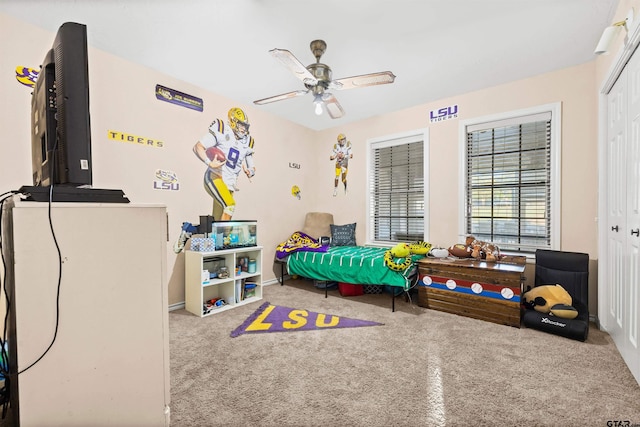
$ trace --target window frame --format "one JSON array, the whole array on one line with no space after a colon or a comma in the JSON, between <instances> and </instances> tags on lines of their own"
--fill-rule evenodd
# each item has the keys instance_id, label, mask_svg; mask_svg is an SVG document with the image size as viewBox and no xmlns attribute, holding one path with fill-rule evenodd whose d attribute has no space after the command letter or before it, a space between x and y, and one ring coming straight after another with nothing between
<instances>
[{"instance_id":1,"label":"window frame","mask_svg":"<svg viewBox=\"0 0 640 427\"><path fill-rule=\"evenodd\" d=\"M466 214L468 210L467 201L467 128L485 123L516 119L520 117L550 112L551 116L550 145L550 225L550 249L559 251L561 239L561 190L562 106L561 102L556 102L523 109L463 120L459 121L459 169L460 173L459 188L459 212L458 227L459 233L458 240L463 242L468 234L466 229L467 221ZM535 252L502 250L502 252L533 257Z\"/></svg>"},{"instance_id":2,"label":"window frame","mask_svg":"<svg viewBox=\"0 0 640 427\"><path fill-rule=\"evenodd\" d=\"M371 246L379 246L388 247L394 244L387 241L375 240L374 231L374 212L372 212L372 190L371 185L373 181L374 165L375 158L373 150L399 145L422 141L423 145L423 166L424 186L423 191L424 197L423 240L429 242L429 128L423 128L406 132L368 139L367 142L366 159L367 171L366 175L367 179L366 186L366 212L367 216L366 227L366 245Z\"/></svg>"}]
</instances>

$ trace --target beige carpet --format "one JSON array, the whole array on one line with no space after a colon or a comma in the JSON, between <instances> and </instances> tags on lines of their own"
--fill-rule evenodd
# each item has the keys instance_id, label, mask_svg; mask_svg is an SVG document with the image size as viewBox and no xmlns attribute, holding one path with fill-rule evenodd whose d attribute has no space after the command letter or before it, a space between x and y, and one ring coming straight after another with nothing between
<instances>
[{"instance_id":1,"label":"beige carpet","mask_svg":"<svg viewBox=\"0 0 640 427\"><path fill-rule=\"evenodd\" d=\"M341 297L337 291L330 291L327 299L306 280L288 280L284 286L272 285L264 288L264 300L274 304L383 323L377 327L256 334L230 338L229 334L261 305L255 303L201 319L183 310L170 312L171 400L171 426L451 426L608 426L607 421L622 420L640 424L640 387L627 368L608 335L592 327L588 341L583 343L529 329L519 329L421 308L400 297L396 299L396 312L391 311L389 294Z\"/></svg>"}]
</instances>

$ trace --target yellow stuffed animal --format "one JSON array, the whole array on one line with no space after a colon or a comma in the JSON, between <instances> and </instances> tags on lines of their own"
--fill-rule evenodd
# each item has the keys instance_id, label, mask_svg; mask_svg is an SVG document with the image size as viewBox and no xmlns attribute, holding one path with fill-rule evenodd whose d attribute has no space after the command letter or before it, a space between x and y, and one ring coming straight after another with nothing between
<instances>
[{"instance_id":1,"label":"yellow stuffed animal","mask_svg":"<svg viewBox=\"0 0 640 427\"><path fill-rule=\"evenodd\" d=\"M561 318L570 319L576 318L578 314L577 310L572 305L572 298L566 290L560 284L549 284L536 286L527 290L523 295L523 304L526 308L533 309L539 312L550 314Z\"/></svg>"},{"instance_id":2,"label":"yellow stuffed animal","mask_svg":"<svg viewBox=\"0 0 640 427\"><path fill-rule=\"evenodd\" d=\"M400 243L395 246L389 250L391 255L394 257L400 258L407 257L409 256L411 252L410 245L405 243Z\"/></svg>"},{"instance_id":3,"label":"yellow stuffed animal","mask_svg":"<svg viewBox=\"0 0 640 427\"><path fill-rule=\"evenodd\" d=\"M402 272L406 270L411 266L412 262L411 254L422 255L426 255L431 248L431 244L426 242L421 241L412 244L400 243L387 251L384 256L384 262L387 267L394 271ZM403 262L396 262L395 258L404 258Z\"/></svg>"},{"instance_id":4,"label":"yellow stuffed animal","mask_svg":"<svg viewBox=\"0 0 640 427\"><path fill-rule=\"evenodd\" d=\"M418 241L409 245L409 248L412 254L421 255L426 255L431 250L432 246L430 243L422 241Z\"/></svg>"},{"instance_id":5,"label":"yellow stuffed animal","mask_svg":"<svg viewBox=\"0 0 640 427\"><path fill-rule=\"evenodd\" d=\"M394 271L402 272L410 267L412 261L410 255L410 248L408 244L404 243L400 243L385 252L384 258L384 262L387 267ZM404 258L403 262L396 262L394 258Z\"/></svg>"}]
</instances>

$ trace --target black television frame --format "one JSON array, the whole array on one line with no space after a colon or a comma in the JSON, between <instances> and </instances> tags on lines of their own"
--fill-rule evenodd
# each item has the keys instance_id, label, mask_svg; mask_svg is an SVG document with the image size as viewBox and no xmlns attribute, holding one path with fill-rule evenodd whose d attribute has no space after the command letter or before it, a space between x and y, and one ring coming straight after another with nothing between
<instances>
[{"instance_id":1,"label":"black television frame","mask_svg":"<svg viewBox=\"0 0 640 427\"><path fill-rule=\"evenodd\" d=\"M72 187L92 188L91 132L90 123L88 58L86 25L70 22L60 25L51 49L46 53L33 93L31 109L31 124L33 185L37 187L61 185Z\"/></svg>"}]
</instances>

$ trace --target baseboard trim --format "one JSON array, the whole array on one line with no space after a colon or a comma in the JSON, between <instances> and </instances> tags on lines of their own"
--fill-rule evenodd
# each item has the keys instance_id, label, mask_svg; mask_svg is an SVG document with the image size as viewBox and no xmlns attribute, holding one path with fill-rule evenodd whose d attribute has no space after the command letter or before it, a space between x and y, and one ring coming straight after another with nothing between
<instances>
[{"instance_id":1,"label":"baseboard trim","mask_svg":"<svg viewBox=\"0 0 640 427\"><path fill-rule=\"evenodd\" d=\"M173 311L186 308L185 307L185 301L169 305L169 311Z\"/></svg>"},{"instance_id":2,"label":"baseboard trim","mask_svg":"<svg viewBox=\"0 0 640 427\"><path fill-rule=\"evenodd\" d=\"M279 284L279 278L275 278L270 280L262 282L263 287L264 286L267 286L275 284ZM285 275L285 281L288 276Z\"/></svg>"}]
</instances>

